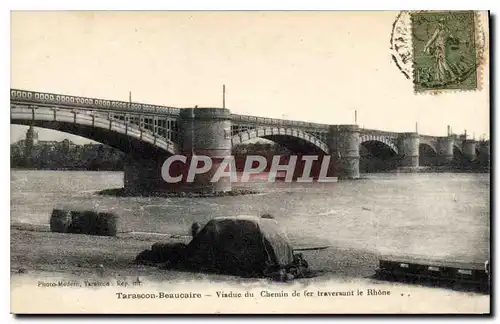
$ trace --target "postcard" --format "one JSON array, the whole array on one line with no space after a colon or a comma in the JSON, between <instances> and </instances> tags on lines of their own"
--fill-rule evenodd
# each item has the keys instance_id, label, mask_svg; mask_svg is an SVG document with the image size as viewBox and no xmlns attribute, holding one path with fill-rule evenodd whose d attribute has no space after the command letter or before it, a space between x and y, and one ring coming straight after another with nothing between
<instances>
[{"instance_id":1,"label":"postcard","mask_svg":"<svg viewBox=\"0 0 500 324\"><path fill-rule=\"evenodd\" d=\"M11 11L10 163L11 167L10 265L11 313L20 314L490 314L490 176L489 11Z\"/></svg>"}]
</instances>

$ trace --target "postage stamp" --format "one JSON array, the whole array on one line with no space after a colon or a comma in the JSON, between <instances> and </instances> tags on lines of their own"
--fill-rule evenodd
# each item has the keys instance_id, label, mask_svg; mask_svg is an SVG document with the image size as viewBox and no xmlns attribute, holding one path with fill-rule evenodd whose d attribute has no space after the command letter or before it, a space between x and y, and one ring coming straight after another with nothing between
<instances>
[{"instance_id":1,"label":"postage stamp","mask_svg":"<svg viewBox=\"0 0 500 324\"><path fill-rule=\"evenodd\" d=\"M452 12L419 12L411 13L412 31L413 65L413 77L414 87L417 92L421 91L445 89L474 90L478 87L475 33L475 15L473 11Z\"/></svg>"}]
</instances>

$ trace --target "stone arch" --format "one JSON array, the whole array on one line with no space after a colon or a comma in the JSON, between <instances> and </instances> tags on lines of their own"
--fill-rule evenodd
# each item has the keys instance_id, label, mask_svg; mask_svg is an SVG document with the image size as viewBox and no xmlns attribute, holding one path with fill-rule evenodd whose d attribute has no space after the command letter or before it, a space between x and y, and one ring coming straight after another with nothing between
<instances>
[{"instance_id":1,"label":"stone arch","mask_svg":"<svg viewBox=\"0 0 500 324\"><path fill-rule=\"evenodd\" d=\"M398 149L396 145L395 145L390 137L379 135L360 135L359 142L360 145L366 142L368 142L373 141L382 143L386 145L394 151L394 153L399 154Z\"/></svg>"},{"instance_id":2,"label":"stone arch","mask_svg":"<svg viewBox=\"0 0 500 324\"><path fill-rule=\"evenodd\" d=\"M11 124L29 125L56 130L84 137L106 144L126 153L137 153L138 148L142 153L147 152L154 154L157 152L173 155L179 152L177 145L171 141L146 130L142 130L137 126L133 124L126 124L122 121L118 120L110 120L107 116L96 114L76 112L61 109L59 110L49 107L33 107L31 108L15 106L11 108Z\"/></svg>"},{"instance_id":3,"label":"stone arch","mask_svg":"<svg viewBox=\"0 0 500 324\"><path fill-rule=\"evenodd\" d=\"M438 162L438 153L435 146L432 142L420 139L419 148L419 155L418 159L419 163L419 166L429 166L436 165Z\"/></svg>"},{"instance_id":4,"label":"stone arch","mask_svg":"<svg viewBox=\"0 0 500 324\"><path fill-rule=\"evenodd\" d=\"M419 145L425 145L431 148L434 153L437 154L438 152L438 151L435 144L430 141L424 140L423 141L421 137L420 139L419 141Z\"/></svg>"},{"instance_id":5,"label":"stone arch","mask_svg":"<svg viewBox=\"0 0 500 324\"><path fill-rule=\"evenodd\" d=\"M232 136L232 145L234 146L255 138L259 138L269 139L285 146L289 146L294 140L298 140L307 145L322 153L328 154L329 150L327 144L311 134L304 131L292 128L276 127L260 127L243 131ZM298 143L294 143L296 147Z\"/></svg>"}]
</instances>

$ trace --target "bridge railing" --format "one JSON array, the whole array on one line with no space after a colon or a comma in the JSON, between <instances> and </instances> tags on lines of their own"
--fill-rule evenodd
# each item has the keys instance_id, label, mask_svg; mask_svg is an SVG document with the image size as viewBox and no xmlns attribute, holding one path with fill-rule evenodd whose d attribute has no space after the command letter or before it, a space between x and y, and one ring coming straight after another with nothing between
<instances>
[{"instance_id":1,"label":"bridge railing","mask_svg":"<svg viewBox=\"0 0 500 324\"><path fill-rule=\"evenodd\" d=\"M360 131L362 134L371 135L375 135L393 137L397 137L402 133L395 132L391 132L373 129L371 129L361 128Z\"/></svg>"},{"instance_id":2,"label":"bridge railing","mask_svg":"<svg viewBox=\"0 0 500 324\"><path fill-rule=\"evenodd\" d=\"M180 114L181 108L140 103L110 100L66 95L31 91L16 89L10 89L10 95L11 103L28 104L50 107L56 107L64 109L87 109L106 113L110 112L133 115L166 116L170 116L177 118ZM326 124L298 121L245 115L233 114L231 116L234 125L240 124L247 125L261 125L278 126L298 128L319 133L326 133L330 125ZM389 132L371 129L360 129L360 133L368 133L378 135L397 137L402 133ZM419 135L423 137L435 138L437 136Z\"/></svg>"},{"instance_id":3,"label":"bridge railing","mask_svg":"<svg viewBox=\"0 0 500 324\"><path fill-rule=\"evenodd\" d=\"M62 122L71 123L106 129L113 131L145 141L171 152L177 152L177 144L165 137L148 129L135 124L127 123L123 121L110 118L107 114L84 111L76 109L72 110L60 110L49 107L32 107L20 106L11 111L11 119L28 121L33 120L41 122Z\"/></svg>"},{"instance_id":4,"label":"bridge railing","mask_svg":"<svg viewBox=\"0 0 500 324\"><path fill-rule=\"evenodd\" d=\"M306 122L290 120L272 118L252 116L248 115L232 114L231 117L233 124L250 124L261 125L278 126L282 126L298 128L302 128L315 129L327 131L329 125L325 124Z\"/></svg>"},{"instance_id":5,"label":"bridge railing","mask_svg":"<svg viewBox=\"0 0 500 324\"><path fill-rule=\"evenodd\" d=\"M178 137L178 133L177 129L172 129L167 127L167 120L162 121L164 125L160 124L160 119L156 125L153 119L147 114L133 113L121 111L112 111L96 110L79 107L62 107L51 105L31 105L24 103L11 103L11 106L15 108L20 112L30 112L34 120L35 115L40 116L51 115L55 122L57 117L65 113L71 114L80 118L101 118L110 121L115 125L123 125L123 127L131 126L139 129L141 133L149 133L153 136L176 142ZM50 114L46 113L50 110Z\"/></svg>"},{"instance_id":6,"label":"bridge railing","mask_svg":"<svg viewBox=\"0 0 500 324\"><path fill-rule=\"evenodd\" d=\"M403 134L408 133L406 132L390 132L381 130L371 129L361 128L360 131L362 134L371 135L376 135L392 137L397 137ZM433 140L440 137L447 137L445 136L435 136L422 134L418 134L420 138L428 140Z\"/></svg>"},{"instance_id":7,"label":"bridge railing","mask_svg":"<svg viewBox=\"0 0 500 324\"><path fill-rule=\"evenodd\" d=\"M58 94L46 93L15 89L11 89L10 94L11 102L28 103L39 105L78 108L87 108L95 110L110 111L128 112L145 113L149 113L161 115L179 115L181 109L172 107L146 104L142 103L118 101L102 99L82 97Z\"/></svg>"},{"instance_id":8,"label":"bridge railing","mask_svg":"<svg viewBox=\"0 0 500 324\"><path fill-rule=\"evenodd\" d=\"M427 140L427 141L431 141L436 140L434 139L441 137L439 136L435 136L427 135L419 134L420 139Z\"/></svg>"}]
</instances>

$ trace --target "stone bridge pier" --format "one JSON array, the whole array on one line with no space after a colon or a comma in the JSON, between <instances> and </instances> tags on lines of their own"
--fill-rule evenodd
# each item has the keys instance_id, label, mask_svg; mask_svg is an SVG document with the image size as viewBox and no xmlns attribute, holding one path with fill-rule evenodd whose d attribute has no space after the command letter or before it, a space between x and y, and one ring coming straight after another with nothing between
<instances>
[{"instance_id":1,"label":"stone bridge pier","mask_svg":"<svg viewBox=\"0 0 500 324\"><path fill-rule=\"evenodd\" d=\"M219 192L230 191L232 186L229 177L221 177L218 181L210 182L223 159L231 156L232 143L231 142L231 115L229 109L219 108L186 108L181 111L180 118L181 118L182 140L182 154L187 156L190 161L192 156L207 156L211 158L212 162L212 166L208 172L196 176L193 182L185 183L186 191L192 190L206 192ZM225 171L231 171L229 165ZM203 162L198 162L200 168Z\"/></svg>"},{"instance_id":2,"label":"stone bridge pier","mask_svg":"<svg viewBox=\"0 0 500 324\"><path fill-rule=\"evenodd\" d=\"M476 158L476 141L474 140L465 139L462 144L462 150L464 157L470 161L474 161Z\"/></svg>"},{"instance_id":3,"label":"stone bridge pier","mask_svg":"<svg viewBox=\"0 0 500 324\"><path fill-rule=\"evenodd\" d=\"M145 158L136 158L145 152L137 152L128 156L124 164L124 186L126 192L159 191L177 191L218 192L231 190L230 177L221 177L219 181L211 182L213 176L224 158L231 155L231 115L229 109L215 108L186 108L181 110L180 119L181 133L180 154L186 157L182 180L177 183L167 183L162 176L162 167L164 162L170 155L166 154ZM211 158L212 166L207 172L197 175L189 182L186 176L193 156L206 156ZM199 168L203 167L204 163L201 159L196 163ZM170 175L174 177L181 175L173 170ZM176 165L183 165L179 160ZM226 171L230 171L229 167Z\"/></svg>"},{"instance_id":4,"label":"stone bridge pier","mask_svg":"<svg viewBox=\"0 0 500 324\"><path fill-rule=\"evenodd\" d=\"M441 165L446 165L451 163L453 159L453 155L454 137L450 136L446 137L442 137L438 138L437 145L438 164Z\"/></svg>"},{"instance_id":5,"label":"stone bridge pier","mask_svg":"<svg viewBox=\"0 0 500 324\"><path fill-rule=\"evenodd\" d=\"M138 157L134 155L127 155L124 161L124 190L128 193L145 193L158 191L163 189L166 184L162 178L161 173L161 169L164 159L160 158L156 159Z\"/></svg>"},{"instance_id":6,"label":"stone bridge pier","mask_svg":"<svg viewBox=\"0 0 500 324\"><path fill-rule=\"evenodd\" d=\"M401 157L400 162L400 167L411 168L419 168L419 151L420 139L418 133L401 133L398 139L399 143L398 147L399 153Z\"/></svg>"},{"instance_id":7,"label":"stone bridge pier","mask_svg":"<svg viewBox=\"0 0 500 324\"><path fill-rule=\"evenodd\" d=\"M337 177L345 179L356 179L360 177L359 166L360 155L359 152L359 127L356 125L333 125L329 126L328 144L332 159L337 159Z\"/></svg>"}]
</instances>

